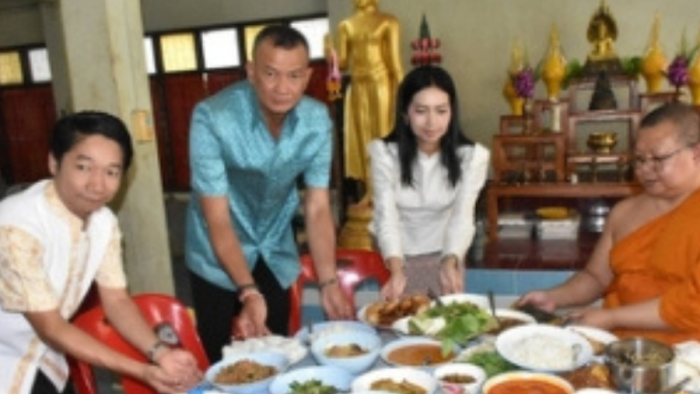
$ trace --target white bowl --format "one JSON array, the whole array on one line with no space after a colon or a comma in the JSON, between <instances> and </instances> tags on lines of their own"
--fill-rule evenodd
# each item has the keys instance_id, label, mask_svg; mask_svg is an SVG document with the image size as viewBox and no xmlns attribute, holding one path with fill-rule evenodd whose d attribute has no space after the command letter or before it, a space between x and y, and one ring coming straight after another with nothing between
<instances>
[{"instance_id":1,"label":"white bowl","mask_svg":"<svg viewBox=\"0 0 700 394\"><path fill-rule=\"evenodd\" d=\"M573 386L566 380L558 376L546 373L528 372L519 371L517 372L508 372L497 375L487 379L483 385L481 390L483 394L490 394L491 389L502 383L515 380L524 381L542 381L553 384L563 389L566 394L572 394L574 390Z\"/></svg>"},{"instance_id":2,"label":"white bowl","mask_svg":"<svg viewBox=\"0 0 700 394\"><path fill-rule=\"evenodd\" d=\"M359 331L345 331L325 334L312 342L311 349L311 353L319 364L333 366L341 368L353 374L358 374L364 372L374 365L378 357L382 343L381 339L376 333L372 333ZM350 345L355 344L368 352L361 355L350 357L328 357L325 352L331 347L335 345Z\"/></svg>"},{"instance_id":3,"label":"white bowl","mask_svg":"<svg viewBox=\"0 0 700 394\"><path fill-rule=\"evenodd\" d=\"M310 366L289 371L276 377L270 385L269 390L270 394L288 394L291 390L290 385L295 382L303 383L312 379L319 380L322 384L335 387L339 391L349 391L352 383L353 377L349 372L339 368L331 366Z\"/></svg>"},{"instance_id":4,"label":"white bowl","mask_svg":"<svg viewBox=\"0 0 700 394\"><path fill-rule=\"evenodd\" d=\"M495 311L497 318L502 319L508 319L517 320L522 322L522 324L516 325L502 329L497 329L496 331L488 332L487 331L486 335L497 335L506 330L510 328L516 327L520 325L531 324L537 324L536 319L530 315L526 313L512 309L502 308L497 308Z\"/></svg>"},{"instance_id":5,"label":"white bowl","mask_svg":"<svg viewBox=\"0 0 700 394\"><path fill-rule=\"evenodd\" d=\"M276 376L286 371L289 365L289 361L287 357L280 353L270 352L257 352L246 354L237 354L229 356L216 363L209 368L205 375L205 380L217 389L226 393L237 394L251 394L261 392L266 390ZM239 384L221 384L215 382L215 378L223 368L243 360L250 360L262 365L271 366L276 369L276 373L269 377L264 379L249 383Z\"/></svg>"},{"instance_id":6,"label":"white bowl","mask_svg":"<svg viewBox=\"0 0 700 394\"><path fill-rule=\"evenodd\" d=\"M441 351L442 347L442 343L438 340L422 337L404 337L390 342L383 347L380 354L383 361L390 365L400 367L411 367L425 369L431 371L438 366L446 364L452 361L459 352L455 352L454 357L446 361L437 363L428 362L427 364L404 364L398 363L389 359L391 353L396 350L411 347L428 345L429 346L437 347L438 351Z\"/></svg>"},{"instance_id":7,"label":"white bowl","mask_svg":"<svg viewBox=\"0 0 700 394\"><path fill-rule=\"evenodd\" d=\"M574 392L574 394L618 394L618 392L607 389L601 388L583 388Z\"/></svg>"},{"instance_id":8,"label":"white bowl","mask_svg":"<svg viewBox=\"0 0 700 394\"><path fill-rule=\"evenodd\" d=\"M425 390L427 394L431 394L437 389L437 383L434 377L429 373L419 369L404 367L399 367L395 368L391 368L375 369L357 377L352 384L352 392L354 393L371 391L372 384L380 380L389 379L395 382L407 381L412 384L419 386Z\"/></svg>"},{"instance_id":9,"label":"white bowl","mask_svg":"<svg viewBox=\"0 0 700 394\"><path fill-rule=\"evenodd\" d=\"M433 374L437 381L439 387L444 394L478 394L480 389L486 378L486 373L483 368L473 364L463 363L450 363L436 368ZM453 383L445 381L441 378L452 374L457 374L471 376L474 380L470 383Z\"/></svg>"},{"instance_id":10,"label":"white bowl","mask_svg":"<svg viewBox=\"0 0 700 394\"><path fill-rule=\"evenodd\" d=\"M457 294L452 294L446 295L439 297L439 298L443 304L460 303L471 303L483 309L489 309L489 302L487 297L483 295L478 294L466 293L459 293Z\"/></svg>"},{"instance_id":11,"label":"white bowl","mask_svg":"<svg viewBox=\"0 0 700 394\"><path fill-rule=\"evenodd\" d=\"M513 364L527 370L552 373L569 371L578 368L591 360L593 355L590 343L583 337L565 328L543 324L530 324L532 325L517 326L509 329L497 336L496 343L496 349L504 358Z\"/></svg>"},{"instance_id":12,"label":"white bowl","mask_svg":"<svg viewBox=\"0 0 700 394\"><path fill-rule=\"evenodd\" d=\"M573 332L582 336L586 339L595 341L606 346L611 343L620 339L615 335L608 331L592 327L583 326L577 325L571 325L566 328ZM597 356L602 359L604 356L605 347L596 352L594 348L594 356Z\"/></svg>"}]
</instances>

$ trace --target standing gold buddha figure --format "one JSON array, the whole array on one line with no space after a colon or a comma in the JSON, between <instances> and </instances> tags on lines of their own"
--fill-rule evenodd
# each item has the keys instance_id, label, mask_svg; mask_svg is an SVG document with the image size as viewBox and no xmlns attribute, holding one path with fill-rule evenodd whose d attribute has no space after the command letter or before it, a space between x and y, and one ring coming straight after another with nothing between
<instances>
[{"instance_id":1,"label":"standing gold buddha figure","mask_svg":"<svg viewBox=\"0 0 700 394\"><path fill-rule=\"evenodd\" d=\"M338 61L340 69L350 73L350 84L346 92L344 112L345 177L360 180L368 189L369 175L367 146L372 139L384 137L392 130L396 91L403 76L399 47L400 28L398 20L394 16L378 11L378 0L354 0L355 13L338 24Z\"/></svg>"}]
</instances>

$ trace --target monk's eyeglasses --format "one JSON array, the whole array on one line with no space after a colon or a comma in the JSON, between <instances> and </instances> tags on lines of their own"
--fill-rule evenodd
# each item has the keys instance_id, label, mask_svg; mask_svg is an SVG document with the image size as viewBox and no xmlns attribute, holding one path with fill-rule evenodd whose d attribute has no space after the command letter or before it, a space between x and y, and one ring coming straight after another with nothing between
<instances>
[{"instance_id":1,"label":"monk's eyeglasses","mask_svg":"<svg viewBox=\"0 0 700 394\"><path fill-rule=\"evenodd\" d=\"M640 170L645 167L646 163L651 163L652 169L657 172L663 170L665 163L672 158L684 150L692 147L696 144L690 144L682 146L677 149L665 154L659 155L650 155L646 157L636 156L633 161L636 170Z\"/></svg>"}]
</instances>

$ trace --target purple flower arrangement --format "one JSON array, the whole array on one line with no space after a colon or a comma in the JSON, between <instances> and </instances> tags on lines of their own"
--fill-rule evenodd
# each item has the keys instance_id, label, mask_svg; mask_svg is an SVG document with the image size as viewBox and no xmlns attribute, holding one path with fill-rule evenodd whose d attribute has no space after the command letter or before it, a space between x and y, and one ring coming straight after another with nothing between
<instances>
[{"instance_id":1,"label":"purple flower arrangement","mask_svg":"<svg viewBox=\"0 0 700 394\"><path fill-rule=\"evenodd\" d=\"M515 75L514 79L514 83L515 89L518 95L523 98L528 99L532 97L534 93L535 81L534 71L531 67L527 66Z\"/></svg>"},{"instance_id":2,"label":"purple flower arrangement","mask_svg":"<svg viewBox=\"0 0 700 394\"><path fill-rule=\"evenodd\" d=\"M673 60L668 67L666 75L669 82L671 84L678 89L688 83L688 59L683 55L677 55Z\"/></svg>"}]
</instances>

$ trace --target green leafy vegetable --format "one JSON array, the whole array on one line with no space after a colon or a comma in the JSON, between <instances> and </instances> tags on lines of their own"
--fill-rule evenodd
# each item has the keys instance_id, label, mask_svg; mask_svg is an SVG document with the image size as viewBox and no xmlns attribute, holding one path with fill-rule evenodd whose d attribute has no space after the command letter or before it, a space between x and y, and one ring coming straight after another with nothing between
<instances>
[{"instance_id":1,"label":"green leafy vegetable","mask_svg":"<svg viewBox=\"0 0 700 394\"><path fill-rule=\"evenodd\" d=\"M466 362L480 366L484 369L488 377L505 372L517 369L518 368L503 358L495 349L494 351L482 352L478 352L473 354L465 360Z\"/></svg>"},{"instance_id":2,"label":"green leafy vegetable","mask_svg":"<svg viewBox=\"0 0 700 394\"><path fill-rule=\"evenodd\" d=\"M323 384L321 380L316 379L313 379L302 382L295 381L290 384L291 391L288 394L336 394L338 391L338 389L332 386Z\"/></svg>"},{"instance_id":3,"label":"green leafy vegetable","mask_svg":"<svg viewBox=\"0 0 700 394\"><path fill-rule=\"evenodd\" d=\"M447 354L477 336L497 326L495 319L485 310L471 303L463 302L434 306L409 320L409 331L414 334L434 334L435 337L441 340L443 354ZM436 334L425 329L430 326L429 322L439 320L444 321L444 326Z\"/></svg>"}]
</instances>

